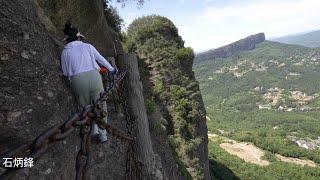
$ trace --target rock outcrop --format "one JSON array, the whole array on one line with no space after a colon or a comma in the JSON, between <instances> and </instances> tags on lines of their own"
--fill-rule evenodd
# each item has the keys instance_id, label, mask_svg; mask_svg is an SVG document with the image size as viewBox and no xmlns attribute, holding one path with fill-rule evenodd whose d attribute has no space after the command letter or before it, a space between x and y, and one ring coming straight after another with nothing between
<instances>
[{"instance_id":1,"label":"rock outcrop","mask_svg":"<svg viewBox=\"0 0 320 180\"><path fill-rule=\"evenodd\" d=\"M265 41L265 37L264 33L257 33L259 34L252 35L250 36L235 42L216 49L210 50L206 52L195 55L197 56L194 58L194 62L198 62L210 60L214 60L218 58L226 58L231 56L239 52L244 51L248 51L254 49L256 45L264 41Z\"/></svg>"},{"instance_id":2,"label":"rock outcrop","mask_svg":"<svg viewBox=\"0 0 320 180\"><path fill-rule=\"evenodd\" d=\"M154 102L157 110L161 112L162 116L157 116L156 120L151 123L154 128L160 129L162 122L158 121L165 118L167 132L163 133L168 139L172 148L177 154L176 160L185 179L191 178L194 179L210 179L208 156L208 142L206 120L206 113L199 88L199 85L194 76L192 69L194 55L192 49L184 47L182 38L178 35L178 30L170 20L161 16L154 15L147 16L137 19L129 26L127 35L128 35L127 47L131 50L136 52L140 60L139 64L141 73L145 73L143 81L144 81L145 95L149 101Z\"/></svg>"},{"instance_id":3,"label":"rock outcrop","mask_svg":"<svg viewBox=\"0 0 320 180\"><path fill-rule=\"evenodd\" d=\"M42 23L45 24L50 34L54 34L54 35L60 42L64 36L63 32L64 24L69 19L77 28L81 33L87 37L85 41L92 44L96 47L99 52L106 57L114 56L117 54L122 54L123 52L121 44L119 39L117 35L108 25L105 18L103 10L103 0L95 0L91 1L79 0L54 0L50 1L42 0L33 0L38 6L37 10L38 10L39 17Z\"/></svg>"},{"instance_id":4,"label":"rock outcrop","mask_svg":"<svg viewBox=\"0 0 320 180\"><path fill-rule=\"evenodd\" d=\"M29 0L16 0L12 1L0 1L0 55L1 59L0 66L0 133L0 151L3 152L23 143L31 141L46 129L56 124L62 123L70 115L76 111L76 107L67 80L61 75L59 59L59 48L41 23L36 12L34 3ZM34 179L42 179L49 176L55 175L59 178L74 178L74 162L75 155L79 147L80 139L76 137L78 133L75 133L62 142L57 144L54 148L50 148L48 153L31 168L27 168L21 171L16 177L16 179L26 179L31 176Z\"/></svg>"},{"instance_id":5,"label":"rock outcrop","mask_svg":"<svg viewBox=\"0 0 320 180\"><path fill-rule=\"evenodd\" d=\"M123 53L122 48L114 32L107 26L103 12L102 0L54 0L50 1L36 0L1 0L0 5L0 107L0 154L23 143L31 141L45 130L54 125L62 123L75 113L79 112L72 94L68 80L62 76L60 65L60 54L63 44L63 36L62 31L64 23L67 19L71 20L81 32L87 37L87 41L95 46L105 57ZM34 163L34 167L21 170L13 179L74 179L76 158L80 147L79 129L76 129L66 140L49 145L48 151L41 159ZM88 173L89 179L125 179L127 168L127 156L128 144L110 135L106 144L101 144L94 140L91 151L90 169ZM169 148L163 148L160 155L155 154L155 166L157 170L150 176L142 178L153 179L170 179L174 177L179 180L179 173ZM112 103L108 99L108 123L126 133L126 121L115 113ZM155 139L154 143L162 144L163 140ZM5 169L0 168L0 174ZM143 104L136 104L136 106L143 106Z\"/></svg>"}]
</instances>

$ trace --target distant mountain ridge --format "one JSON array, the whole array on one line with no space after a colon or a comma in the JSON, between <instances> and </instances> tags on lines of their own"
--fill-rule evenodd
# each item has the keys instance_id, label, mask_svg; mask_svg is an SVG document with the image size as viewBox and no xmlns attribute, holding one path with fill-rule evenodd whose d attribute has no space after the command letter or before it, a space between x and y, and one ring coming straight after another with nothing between
<instances>
[{"instance_id":1,"label":"distant mountain ridge","mask_svg":"<svg viewBox=\"0 0 320 180\"><path fill-rule=\"evenodd\" d=\"M257 44L253 50L239 52L227 58L220 58L194 63L193 69L200 86L201 93L205 104L208 130L246 143L252 143L264 151L266 160L266 153L270 157L274 156L269 165L259 169L251 168L242 162L236 165L230 165L234 160L219 152L222 143L210 142L209 147L209 157L218 161L225 157L224 165L232 170L232 174L217 168L217 163L210 161L211 172L218 179L233 179L235 173L241 179L276 179L280 177L295 179L319 179L318 168L313 176L311 168L304 171L293 170L293 166L276 160L275 152L287 157L293 157L303 159L308 159L320 164L320 155L318 150L303 149L292 141L303 139L317 139L320 133L320 84L316 82L320 79L320 48L310 48L297 45L292 45L265 40L264 42ZM280 167L287 171L279 171ZM226 152L222 148L220 152ZM249 170L244 173L243 169Z\"/></svg>"},{"instance_id":2,"label":"distant mountain ridge","mask_svg":"<svg viewBox=\"0 0 320 180\"><path fill-rule=\"evenodd\" d=\"M240 52L245 51L251 50L255 48L256 44L258 44L264 41L265 41L265 34L263 33L257 33L259 34L252 35L243 39L239 40L235 42L221 47L216 49L211 50L201 53L197 54L195 58L194 57L194 62L198 62L210 60L213 60L217 58L225 58L230 57L236 53Z\"/></svg>"},{"instance_id":3,"label":"distant mountain ridge","mask_svg":"<svg viewBox=\"0 0 320 180\"><path fill-rule=\"evenodd\" d=\"M318 30L316 31L308 32L300 34L294 35L285 36L277 38L273 38L269 40L288 44L300 45L302 46L315 48L313 47L320 47L320 30Z\"/></svg>"}]
</instances>

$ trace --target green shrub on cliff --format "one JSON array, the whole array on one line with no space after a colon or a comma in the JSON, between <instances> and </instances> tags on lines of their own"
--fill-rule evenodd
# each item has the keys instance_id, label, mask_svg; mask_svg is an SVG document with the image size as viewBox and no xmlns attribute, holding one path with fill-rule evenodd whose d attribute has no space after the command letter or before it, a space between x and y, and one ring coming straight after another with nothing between
<instances>
[{"instance_id":1,"label":"green shrub on cliff","mask_svg":"<svg viewBox=\"0 0 320 180\"><path fill-rule=\"evenodd\" d=\"M106 3L104 3L104 14L108 24L114 31L120 33L122 28L124 24L124 20L120 17L118 11L115 7L111 6L110 6Z\"/></svg>"},{"instance_id":2,"label":"green shrub on cliff","mask_svg":"<svg viewBox=\"0 0 320 180\"><path fill-rule=\"evenodd\" d=\"M204 167L206 156L200 149L207 149L207 139L205 138L207 131L204 117L205 113L198 84L195 80L192 68L194 54L192 48L184 48L184 42L179 34L177 29L171 21L164 17L152 15L143 17L135 20L128 28L125 46L128 51L135 51L139 57L147 64L150 71L150 80L155 85L151 87L151 94L162 111L168 123L169 142L176 153L187 168L193 179L202 179L204 176ZM179 169L183 168L178 160ZM189 177L186 174L185 178Z\"/></svg>"},{"instance_id":3,"label":"green shrub on cliff","mask_svg":"<svg viewBox=\"0 0 320 180\"><path fill-rule=\"evenodd\" d=\"M173 45L167 43L172 43L171 40L176 43L177 47L183 47L184 43L183 39L178 34L178 30L171 21L164 17L154 15L150 16L145 16L138 19L132 22L128 28L127 34L128 40L126 44L128 51L133 51L139 48L145 44L153 50L156 48L169 47Z\"/></svg>"}]
</instances>

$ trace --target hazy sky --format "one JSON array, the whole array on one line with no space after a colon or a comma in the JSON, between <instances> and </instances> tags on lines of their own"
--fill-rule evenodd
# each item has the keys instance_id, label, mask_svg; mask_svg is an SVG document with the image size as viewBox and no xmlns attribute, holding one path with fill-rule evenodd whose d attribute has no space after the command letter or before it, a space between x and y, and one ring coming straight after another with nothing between
<instances>
[{"instance_id":1,"label":"hazy sky","mask_svg":"<svg viewBox=\"0 0 320 180\"><path fill-rule=\"evenodd\" d=\"M179 33L185 41L185 45L193 48L196 52L210 49L222 46L243 38L247 36L261 32L265 33L267 38L280 36L300 32L320 29L320 0L147 0L142 8L138 9L136 4L132 2L128 3L123 9L120 4L111 3L118 8L120 15L128 26L134 19L146 15L150 15L154 14L164 16L168 18L175 24L179 31Z\"/></svg>"}]
</instances>

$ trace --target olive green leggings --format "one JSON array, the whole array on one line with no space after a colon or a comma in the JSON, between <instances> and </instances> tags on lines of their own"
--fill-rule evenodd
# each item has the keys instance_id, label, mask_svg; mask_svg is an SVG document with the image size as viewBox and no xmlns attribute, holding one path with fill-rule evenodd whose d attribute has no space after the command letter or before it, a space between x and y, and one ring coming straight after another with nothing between
<instances>
[{"instance_id":1,"label":"olive green leggings","mask_svg":"<svg viewBox=\"0 0 320 180\"><path fill-rule=\"evenodd\" d=\"M100 73L96 70L92 70L90 71L84 72L71 76L71 80L72 88L78 102L79 106L81 109L86 106L92 103L93 100L97 100L100 96L100 93L104 90ZM101 129L96 125L95 124L94 133L95 134L104 135L108 134L107 133L105 129ZM104 111L108 112L107 111L107 105L105 101L103 103ZM103 121L107 122L107 117L105 117Z\"/></svg>"}]
</instances>

